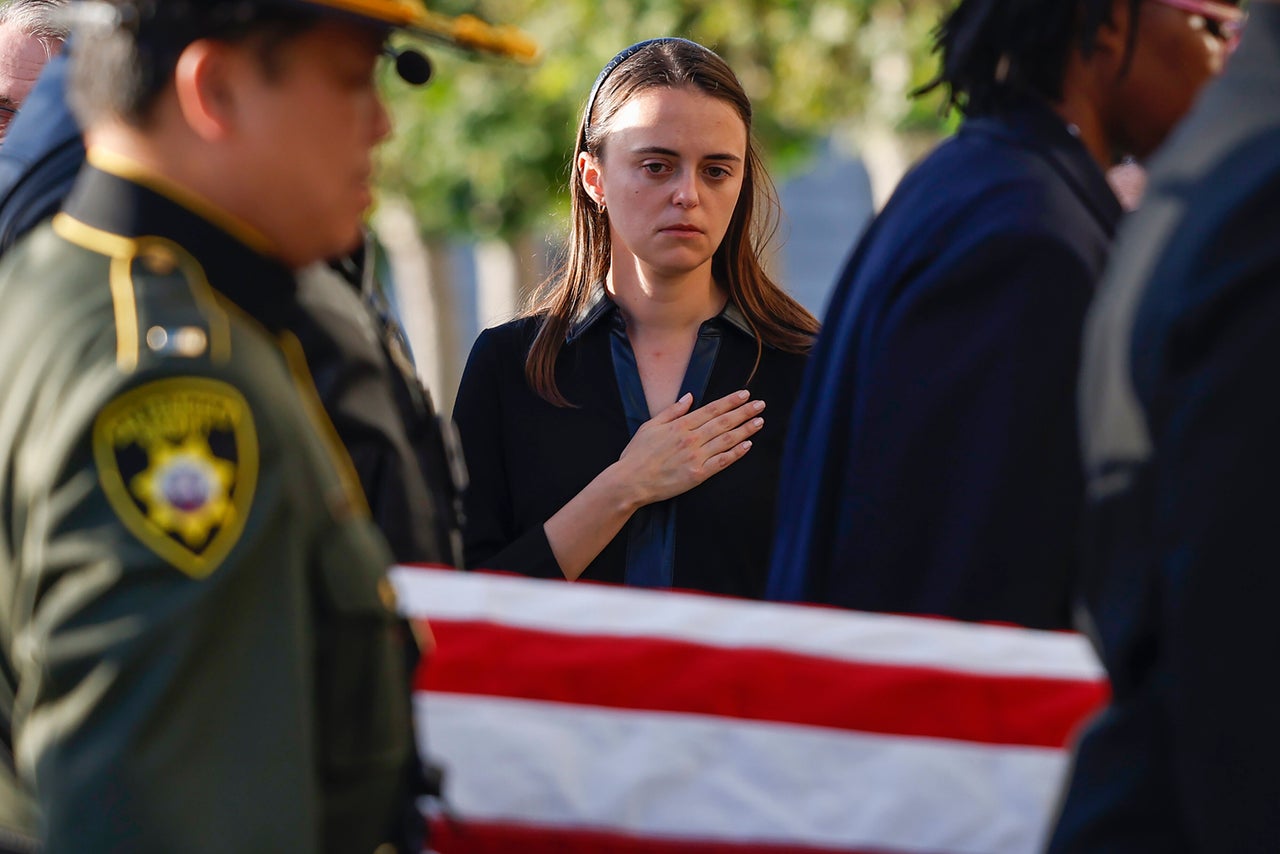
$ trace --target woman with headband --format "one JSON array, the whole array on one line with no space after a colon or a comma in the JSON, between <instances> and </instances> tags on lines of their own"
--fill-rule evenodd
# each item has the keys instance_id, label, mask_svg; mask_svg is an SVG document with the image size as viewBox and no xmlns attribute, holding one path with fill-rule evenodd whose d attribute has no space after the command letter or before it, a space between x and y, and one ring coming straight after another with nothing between
<instances>
[{"instance_id":1,"label":"woman with headband","mask_svg":"<svg viewBox=\"0 0 1280 854\"><path fill-rule=\"evenodd\" d=\"M586 579L649 587L675 587L754 597L763 595L782 442L808 350L818 329L818 322L769 278L758 255L776 223L777 202L751 137L751 105L734 73L716 53L685 39L663 38L632 45L607 64L591 90L580 125L571 181L572 224L565 264L547 282L521 318L480 334L467 364L454 410L472 480L465 504L467 565L551 578Z\"/></svg>"}]
</instances>

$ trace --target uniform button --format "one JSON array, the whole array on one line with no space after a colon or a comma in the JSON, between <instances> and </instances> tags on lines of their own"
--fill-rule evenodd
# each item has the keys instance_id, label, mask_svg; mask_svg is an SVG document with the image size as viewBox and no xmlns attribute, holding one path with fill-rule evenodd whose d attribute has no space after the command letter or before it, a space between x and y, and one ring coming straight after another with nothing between
<instances>
[{"instance_id":1,"label":"uniform button","mask_svg":"<svg viewBox=\"0 0 1280 854\"><path fill-rule=\"evenodd\" d=\"M160 326L154 326L147 330L145 340L152 351L160 353L170 353L190 358L198 357L205 352L208 342L208 337L204 330L199 327L189 326L179 327L173 330L168 330Z\"/></svg>"},{"instance_id":2,"label":"uniform button","mask_svg":"<svg viewBox=\"0 0 1280 854\"><path fill-rule=\"evenodd\" d=\"M168 275L176 269L178 263L176 255L166 247L160 246L149 246L143 251L142 258L143 263L147 270L158 275Z\"/></svg>"},{"instance_id":3,"label":"uniform button","mask_svg":"<svg viewBox=\"0 0 1280 854\"><path fill-rule=\"evenodd\" d=\"M199 327L191 326L185 326L176 330L173 336L173 348L180 355L188 357L195 357L203 354L207 346L208 338L204 330Z\"/></svg>"}]
</instances>

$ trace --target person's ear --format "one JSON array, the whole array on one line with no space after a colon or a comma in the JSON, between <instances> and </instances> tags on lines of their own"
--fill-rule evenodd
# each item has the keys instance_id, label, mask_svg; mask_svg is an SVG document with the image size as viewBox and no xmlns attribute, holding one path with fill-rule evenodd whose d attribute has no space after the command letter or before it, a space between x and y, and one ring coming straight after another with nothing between
<instances>
[{"instance_id":1,"label":"person's ear","mask_svg":"<svg viewBox=\"0 0 1280 854\"><path fill-rule=\"evenodd\" d=\"M1137 23L1131 0L1111 0L1110 19L1099 26L1094 36L1094 51L1103 54L1110 60L1122 66L1130 48L1130 35L1132 27Z\"/></svg>"},{"instance_id":2,"label":"person's ear","mask_svg":"<svg viewBox=\"0 0 1280 854\"><path fill-rule=\"evenodd\" d=\"M191 43L181 52L175 68L174 82L179 108L184 120L197 135L207 140L223 139L234 126L234 102L232 80L235 70L236 60L227 44L208 39L202 39Z\"/></svg>"},{"instance_id":3,"label":"person's ear","mask_svg":"<svg viewBox=\"0 0 1280 854\"><path fill-rule=\"evenodd\" d=\"M577 166L579 178L586 193L598 207L602 207L605 197L602 172L598 158L594 155L586 151L578 153Z\"/></svg>"}]
</instances>

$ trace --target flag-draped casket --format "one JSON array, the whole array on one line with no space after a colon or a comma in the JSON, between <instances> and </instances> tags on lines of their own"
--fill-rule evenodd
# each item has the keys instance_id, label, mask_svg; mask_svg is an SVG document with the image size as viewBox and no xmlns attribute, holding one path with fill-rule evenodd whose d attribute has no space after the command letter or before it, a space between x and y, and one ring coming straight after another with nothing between
<instances>
[{"instance_id":1,"label":"flag-draped casket","mask_svg":"<svg viewBox=\"0 0 1280 854\"><path fill-rule=\"evenodd\" d=\"M447 809L435 817L433 845L441 854L635 852L867 852L927 854L1031 854L1044 840L1067 769L1069 744L1084 720L1106 700L1105 675L1080 635L685 594L405 567L392 572L405 614L430 620L438 649L417 675L416 708L425 752L446 767Z\"/></svg>"}]
</instances>

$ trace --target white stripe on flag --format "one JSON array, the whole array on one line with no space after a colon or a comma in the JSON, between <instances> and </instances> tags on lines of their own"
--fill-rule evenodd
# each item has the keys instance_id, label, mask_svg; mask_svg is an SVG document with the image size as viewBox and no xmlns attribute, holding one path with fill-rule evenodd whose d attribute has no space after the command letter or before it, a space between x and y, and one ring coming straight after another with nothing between
<instances>
[{"instance_id":1,"label":"white stripe on flag","mask_svg":"<svg viewBox=\"0 0 1280 854\"><path fill-rule=\"evenodd\" d=\"M941 668L986 674L1100 681L1106 676L1084 637L1074 634L846 611L822 607L787 605L592 584L573 584L492 574L396 567L391 574L406 614L430 618L492 621L516 627L578 635L653 636L723 647L758 647L843 660Z\"/></svg>"},{"instance_id":2,"label":"white stripe on flag","mask_svg":"<svg viewBox=\"0 0 1280 854\"><path fill-rule=\"evenodd\" d=\"M896 737L694 715L636 712L490 697L426 693L417 695L418 724L432 755L445 763L450 806L467 819L562 828L579 828L641 834L648 837L820 845L927 854L1028 854L1039 850L1067 763L1062 751L1028 747L997 747L934 739Z\"/></svg>"}]
</instances>

